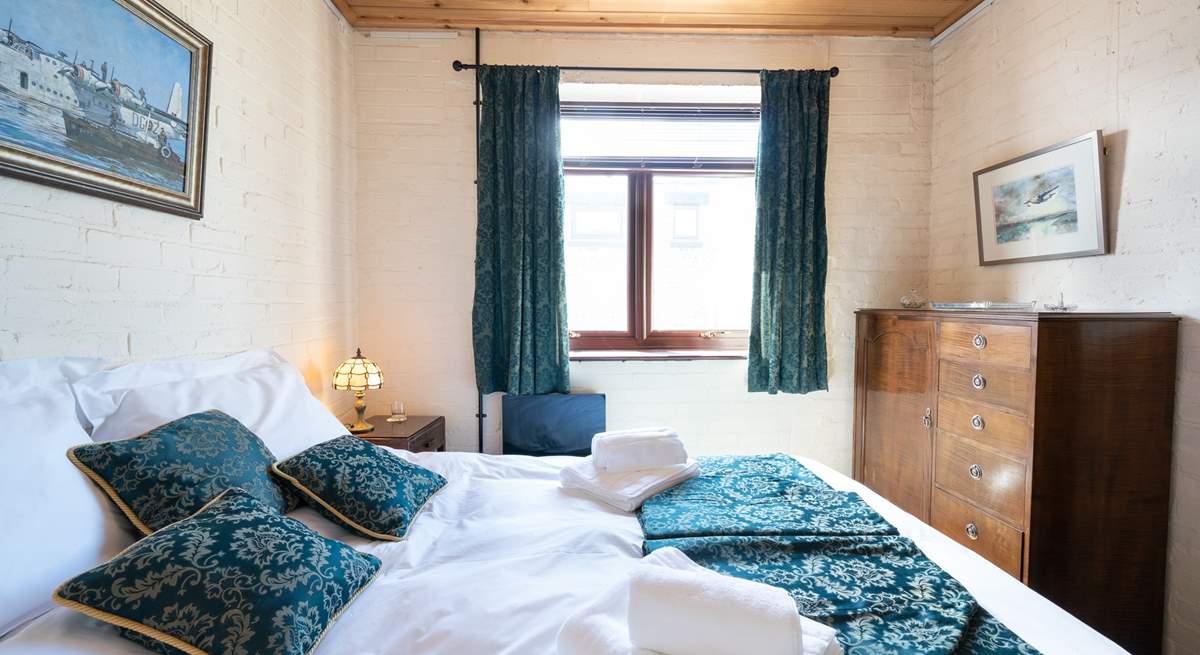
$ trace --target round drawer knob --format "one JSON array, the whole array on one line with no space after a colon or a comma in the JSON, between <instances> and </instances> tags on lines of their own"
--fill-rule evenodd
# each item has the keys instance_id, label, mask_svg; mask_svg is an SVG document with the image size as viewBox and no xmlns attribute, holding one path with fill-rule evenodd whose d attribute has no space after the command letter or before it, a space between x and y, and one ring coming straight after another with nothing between
<instances>
[{"instance_id":1,"label":"round drawer knob","mask_svg":"<svg viewBox=\"0 0 1200 655\"><path fill-rule=\"evenodd\" d=\"M974 389L979 390L983 390L987 386L987 382L985 377L979 373L975 373L971 379L971 383Z\"/></svg>"},{"instance_id":2,"label":"round drawer knob","mask_svg":"<svg viewBox=\"0 0 1200 655\"><path fill-rule=\"evenodd\" d=\"M972 338L972 343L976 349L983 350L987 345L987 339L982 333L978 333Z\"/></svg>"},{"instance_id":3,"label":"round drawer knob","mask_svg":"<svg viewBox=\"0 0 1200 655\"><path fill-rule=\"evenodd\" d=\"M978 480L982 478L983 474L983 470L981 466L977 464L973 464L969 466L968 472L971 478Z\"/></svg>"},{"instance_id":4,"label":"round drawer knob","mask_svg":"<svg viewBox=\"0 0 1200 655\"><path fill-rule=\"evenodd\" d=\"M971 417L971 425L973 429L980 431L984 429L985 425L985 421L981 415L976 414Z\"/></svg>"},{"instance_id":5,"label":"round drawer knob","mask_svg":"<svg viewBox=\"0 0 1200 655\"><path fill-rule=\"evenodd\" d=\"M968 523L965 527L965 531L968 538L972 540L978 540L979 536L979 531L977 525L974 523Z\"/></svg>"}]
</instances>

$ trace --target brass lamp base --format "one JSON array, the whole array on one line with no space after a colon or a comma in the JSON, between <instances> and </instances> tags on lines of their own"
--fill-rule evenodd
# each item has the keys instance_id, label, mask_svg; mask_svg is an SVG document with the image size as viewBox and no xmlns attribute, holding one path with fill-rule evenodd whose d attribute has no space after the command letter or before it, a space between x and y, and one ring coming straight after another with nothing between
<instances>
[{"instance_id":1,"label":"brass lamp base","mask_svg":"<svg viewBox=\"0 0 1200 655\"><path fill-rule=\"evenodd\" d=\"M357 413L357 422L347 427L350 433L355 435L368 433L375 430L375 426L365 422L364 418L366 407L364 399L365 395L365 391L358 389L355 393L356 400L354 406Z\"/></svg>"}]
</instances>

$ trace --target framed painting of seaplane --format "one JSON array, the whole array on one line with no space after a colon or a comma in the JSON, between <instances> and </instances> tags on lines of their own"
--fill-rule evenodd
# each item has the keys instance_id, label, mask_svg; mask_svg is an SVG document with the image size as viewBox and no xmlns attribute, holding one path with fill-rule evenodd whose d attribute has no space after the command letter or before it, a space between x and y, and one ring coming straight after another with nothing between
<instances>
[{"instance_id":1,"label":"framed painting of seaplane","mask_svg":"<svg viewBox=\"0 0 1200 655\"><path fill-rule=\"evenodd\" d=\"M984 169L974 173L977 227L980 266L1079 257L1105 254L1107 249L1106 230L1103 134L1095 131Z\"/></svg>"},{"instance_id":2,"label":"framed painting of seaplane","mask_svg":"<svg viewBox=\"0 0 1200 655\"><path fill-rule=\"evenodd\" d=\"M152 0L0 0L0 173L199 219L202 215L207 120L212 43Z\"/></svg>"}]
</instances>

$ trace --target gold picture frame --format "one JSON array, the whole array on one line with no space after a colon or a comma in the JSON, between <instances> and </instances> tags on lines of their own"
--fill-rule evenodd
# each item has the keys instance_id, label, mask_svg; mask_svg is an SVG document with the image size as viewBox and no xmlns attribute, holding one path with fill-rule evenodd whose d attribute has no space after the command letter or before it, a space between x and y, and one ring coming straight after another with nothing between
<instances>
[{"instance_id":1,"label":"gold picture frame","mask_svg":"<svg viewBox=\"0 0 1200 655\"><path fill-rule=\"evenodd\" d=\"M212 55L212 42L153 0L49 0L30 3L23 0L0 0L0 41L0 174L197 219L202 218ZM66 27L67 23L90 25L84 37Z\"/></svg>"}]
</instances>

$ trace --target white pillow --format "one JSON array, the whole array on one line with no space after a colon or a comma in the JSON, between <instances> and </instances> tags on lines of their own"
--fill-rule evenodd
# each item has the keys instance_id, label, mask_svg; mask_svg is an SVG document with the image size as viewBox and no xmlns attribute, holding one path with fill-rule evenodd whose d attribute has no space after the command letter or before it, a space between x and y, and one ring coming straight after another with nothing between
<instances>
[{"instance_id":1,"label":"white pillow","mask_svg":"<svg viewBox=\"0 0 1200 655\"><path fill-rule=\"evenodd\" d=\"M0 397L6 397L14 393L33 387L55 386L65 383L69 384L83 377L99 371L104 365L104 360L92 358L52 357L5 361L0 362Z\"/></svg>"},{"instance_id":2,"label":"white pillow","mask_svg":"<svg viewBox=\"0 0 1200 655\"><path fill-rule=\"evenodd\" d=\"M232 366L217 374L122 388L115 386L114 381L139 382L150 379L161 379L166 376L148 374L144 364L131 365L143 368L131 374L119 368L84 378L73 385L80 406L92 426L93 441L107 441L133 437L187 415L212 409L218 409L237 419L258 435L277 458L284 459L318 443L346 434L346 429L309 391L301 375L290 363L280 362L240 369Z\"/></svg>"},{"instance_id":3,"label":"white pillow","mask_svg":"<svg viewBox=\"0 0 1200 655\"><path fill-rule=\"evenodd\" d=\"M88 386L93 389L111 391L143 387L170 382L220 375L224 375L261 366L287 363L283 357L269 349L256 349L214 359L194 360L175 360L136 362L123 365L88 376ZM68 380L73 383L83 376Z\"/></svg>"},{"instance_id":4,"label":"white pillow","mask_svg":"<svg viewBox=\"0 0 1200 655\"><path fill-rule=\"evenodd\" d=\"M0 395L0 562L4 562L4 579L0 587L0 635L51 607L50 595L58 584L112 557L135 541L111 503L66 457L67 449L88 442L88 436L77 419L74 399L65 380L46 386L32 386ZM16 369L0 362L0 377L12 373L15 380ZM52 373L46 377L26 378L44 384L55 377Z\"/></svg>"}]
</instances>

